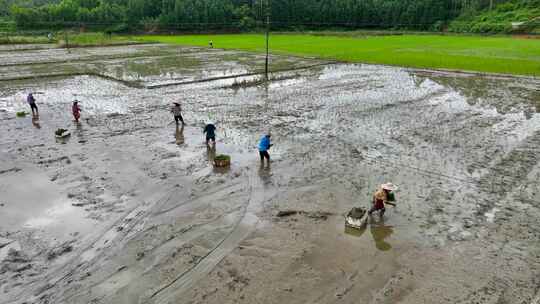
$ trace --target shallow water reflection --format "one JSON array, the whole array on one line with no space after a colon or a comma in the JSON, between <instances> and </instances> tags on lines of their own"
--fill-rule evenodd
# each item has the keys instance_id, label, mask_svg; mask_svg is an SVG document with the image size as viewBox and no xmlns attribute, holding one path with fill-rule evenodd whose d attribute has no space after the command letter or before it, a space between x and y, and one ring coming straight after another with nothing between
<instances>
[{"instance_id":1,"label":"shallow water reflection","mask_svg":"<svg viewBox=\"0 0 540 304\"><path fill-rule=\"evenodd\" d=\"M349 235L357 237L361 237L367 229L367 226L365 225L361 228L355 228L345 225L344 233Z\"/></svg>"},{"instance_id":2,"label":"shallow water reflection","mask_svg":"<svg viewBox=\"0 0 540 304\"><path fill-rule=\"evenodd\" d=\"M272 174L270 165L269 163L266 167L261 163L260 168L259 166L258 174L262 182L262 183L265 187L268 186L272 184Z\"/></svg>"},{"instance_id":3,"label":"shallow water reflection","mask_svg":"<svg viewBox=\"0 0 540 304\"><path fill-rule=\"evenodd\" d=\"M35 128L40 129L41 129L41 126L39 122L39 117L35 116L32 119L32 123Z\"/></svg>"},{"instance_id":4,"label":"shallow water reflection","mask_svg":"<svg viewBox=\"0 0 540 304\"><path fill-rule=\"evenodd\" d=\"M181 145L184 144L185 139L184 138L184 126L183 124L180 128L178 124L176 126L175 137L176 143L177 145Z\"/></svg>"},{"instance_id":5,"label":"shallow water reflection","mask_svg":"<svg viewBox=\"0 0 540 304\"><path fill-rule=\"evenodd\" d=\"M372 236L375 243L376 248L381 251L388 251L393 247L386 240L389 236L393 234L393 226L385 225L383 218L379 222L375 223L370 223L370 231Z\"/></svg>"},{"instance_id":6,"label":"shallow water reflection","mask_svg":"<svg viewBox=\"0 0 540 304\"><path fill-rule=\"evenodd\" d=\"M206 146L207 150L207 160L212 163L213 163L216 156L216 148L215 144L211 144Z\"/></svg>"},{"instance_id":7,"label":"shallow water reflection","mask_svg":"<svg viewBox=\"0 0 540 304\"><path fill-rule=\"evenodd\" d=\"M75 131L75 135L76 135L78 139L78 143L86 143L87 141L85 137L84 130L81 122L74 122L76 128Z\"/></svg>"},{"instance_id":8,"label":"shallow water reflection","mask_svg":"<svg viewBox=\"0 0 540 304\"><path fill-rule=\"evenodd\" d=\"M392 248L391 244L386 241L394 232L394 227L384 223L384 218L377 221L373 218L371 218L369 223L362 228L355 228L345 225L344 233L356 237L361 237L365 232L368 228L375 243L375 247L381 251L387 251Z\"/></svg>"}]
</instances>

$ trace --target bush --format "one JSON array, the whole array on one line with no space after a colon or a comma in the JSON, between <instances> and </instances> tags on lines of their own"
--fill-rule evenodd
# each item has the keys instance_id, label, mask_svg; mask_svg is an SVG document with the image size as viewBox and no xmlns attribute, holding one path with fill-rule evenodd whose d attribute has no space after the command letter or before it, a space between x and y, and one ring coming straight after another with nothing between
<instances>
[{"instance_id":1,"label":"bush","mask_svg":"<svg viewBox=\"0 0 540 304\"><path fill-rule=\"evenodd\" d=\"M444 22L439 20L440 21L436 21L431 27L431 31L443 31L444 27Z\"/></svg>"},{"instance_id":2,"label":"bush","mask_svg":"<svg viewBox=\"0 0 540 304\"><path fill-rule=\"evenodd\" d=\"M122 23L111 27L109 27L104 30L105 34L110 35L114 34L115 33L126 33L130 31L130 27L129 25L125 23Z\"/></svg>"},{"instance_id":3,"label":"bush","mask_svg":"<svg viewBox=\"0 0 540 304\"><path fill-rule=\"evenodd\" d=\"M491 11L485 11L479 15L474 15L469 13L465 13L457 19L451 22L448 28L448 30L452 32L479 33L511 33L520 32L525 33L534 31L535 27L530 25L535 17L540 15L540 9L528 7L511 2L508 2L497 5L497 7ZM512 22L523 22L525 24L515 29L512 28Z\"/></svg>"}]
</instances>

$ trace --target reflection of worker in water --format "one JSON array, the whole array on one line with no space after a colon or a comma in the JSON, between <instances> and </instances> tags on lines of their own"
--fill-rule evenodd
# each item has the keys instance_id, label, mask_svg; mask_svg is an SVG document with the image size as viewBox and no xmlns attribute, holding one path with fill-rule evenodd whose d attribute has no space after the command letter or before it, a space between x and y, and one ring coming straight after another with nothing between
<instances>
[{"instance_id":1,"label":"reflection of worker in water","mask_svg":"<svg viewBox=\"0 0 540 304\"><path fill-rule=\"evenodd\" d=\"M208 145L210 140L212 140L213 145L215 146L216 141L215 138L215 132L216 128L213 123L208 123L204 128L204 129L203 133L206 134L206 145Z\"/></svg>"},{"instance_id":2,"label":"reflection of worker in water","mask_svg":"<svg viewBox=\"0 0 540 304\"><path fill-rule=\"evenodd\" d=\"M32 123L35 128L40 129L41 129L41 126L39 122L39 118L35 117L32 118Z\"/></svg>"},{"instance_id":3,"label":"reflection of worker in water","mask_svg":"<svg viewBox=\"0 0 540 304\"><path fill-rule=\"evenodd\" d=\"M264 187L268 187L272 185L272 174L270 166L265 167L262 165L261 165L258 171L258 174Z\"/></svg>"},{"instance_id":4,"label":"reflection of worker in water","mask_svg":"<svg viewBox=\"0 0 540 304\"><path fill-rule=\"evenodd\" d=\"M75 124L76 128L76 133L75 133L78 138L78 142L81 143L86 143L86 139L84 137L84 131L82 125L83 124L77 123Z\"/></svg>"},{"instance_id":5,"label":"reflection of worker in water","mask_svg":"<svg viewBox=\"0 0 540 304\"><path fill-rule=\"evenodd\" d=\"M382 251L386 251L390 249L391 249L391 245L384 240L389 237L393 232L393 227L384 225L384 221L382 218L379 223L375 224L373 222L370 226L370 231L374 240L376 248Z\"/></svg>"},{"instance_id":6,"label":"reflection of worker in water","mask_svg":"<svg viewBox=\"0 0 540 304\"><path fill-rule=\"evenodd\" d=\"M271 135L272 134L268 133L262 137L259 143L259 152L261 163L261 165L264 165L264 159L268 160L267 161L268 166L270 166L270 156L268 152L269 149L273 146L271 143Z\"/></svg>"},{"instance_id":7,"label":"reflection of worker in water","mask_svg":"<svg viewBox=\"0 0 540 304\"><path fill-rule=\"evenodd\" d=\"M385 203L390 205L395 206L397 205L391 202L396 200L395 199L393 191L397 190L397 187L391 183L382 184L381 187L373 196L372 208L369 211L369 215L378 210L381 218L382 218L385 212Z\"/></svg>"},{"instance_id":8,"label":"reflection of worker in water","mask_svg":"<svg viewBox=\"0 0 540 304\"><path fill-rule=\"evenodd\" d=\"M216 156L216 146L214 145L207 145L207 157L208 161L213 163Z\"/></svg>"},{"instance_id":9,"label":"reflection of worker in water","mask_svg":"<svg viewBox=\"0 0 540 304\"><path fill-rule=\"evenodd\" d=\"M179 145L183 144L184 142L184 124L180 129L178 124L176 124L176 130L175 134L176 144Z\"/></svg>"},{"instance_id":10,"label":"reflection of worker in water","mask_svg":"<svg viewBox=\"0 0 540 304\"><path fill-rule=\"evenodd\" d=\"M31 108L32 114L33 116L37 116L39 115L38 110L38 108L36 104L36 101L32 93L29 93L27 97L27 102Z\"/></svg>"},{"instance_id":11,"label":"reflection of worker in water","mask_svg":"<svg viewBox=\"0 0 540 304\"><path fill-rule=\"evenodd\" d=\"M76 99L75 101L73 101L72 109L72 113L74 118L77 124L78 123L79 123L81 108L79 107L78 102Z\"/></svg>"},{"instance_id":12,"label":"reflection of worker in water","mask_svg":"<svg viewBox=\"0 0 540 304\"><path fill-rule=\"evenodd\" d=\"M182 115L181 116L182 109L180 104L176 102L174 102L172 108L171 107L171 112L173 113L175 121L178 126L180 120L183 126L184 125L184 121Z\"/></svg>"}]
</instances>

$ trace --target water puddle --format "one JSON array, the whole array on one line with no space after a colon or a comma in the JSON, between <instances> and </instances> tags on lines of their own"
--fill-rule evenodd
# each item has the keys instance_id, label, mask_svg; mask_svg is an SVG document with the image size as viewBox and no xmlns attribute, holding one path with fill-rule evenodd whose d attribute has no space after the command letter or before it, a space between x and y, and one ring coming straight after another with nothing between
<instances>
[{"instance_id":1,"label":"water puddle","mask_svg":"<svg viewBox=\"0 0 540 304\"><path fill-rule=\"evenodd\" d=\"M67 200L54 202L52 207L45 210L41 215L29 218L21 226L25 228L34 229L45 231L53 235L63 235L69 232L69 233L78 232L84 234L88 233L97 222L86 218L86 213L83 209L73 206L73 201Z\"/></svg>"},{"instance_id":2,"label":"water puddle","mask_svg":"<svg viewBox=\"0 0 540 304\"><path fill-rule=\"evenodd\" d=\"M0 175L0 195L4 205L2 209L3 216L0 224L0 228L9 231L20 229L29 229L41 231L49 237L64 238L75 231L83 234L90 232L96 224L95 220L86 219L86 213L82 208L73 206L76 202L67 198L65 194L65 189L50 181L48 177L37 169L22 164L18 164L22 171Z\"/></svg>"},{"instance_id":3,"label":"water puddle","mask_svg":"<svg viewBox=\"0 0 540 304\"><path fill-rule=\"evenodd\" d=\"M345 226L344 231L345 234L356 238L361 238L364 234L368 235L363 239L369 238L368 237L372 239L374 244L375 248L380 251L387 251L392 249L391 241L391 237L394 232L394 226L388 224L383 221L379 220L375 220L374 217L370 219L371 222L361 229Z\"/></svg>"}]
</instances>

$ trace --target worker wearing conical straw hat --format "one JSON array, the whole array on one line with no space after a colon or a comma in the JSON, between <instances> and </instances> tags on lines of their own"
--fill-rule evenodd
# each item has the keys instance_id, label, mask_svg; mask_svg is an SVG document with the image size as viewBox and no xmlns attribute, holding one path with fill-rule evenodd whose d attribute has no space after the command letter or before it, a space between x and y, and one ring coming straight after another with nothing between
<instances>
[{"instance_id":1,"label":"worker wearing conical straw hat","mask_svg":"<svg viewBox=\"0 0 540 304\"><path fill-rule=\"evenodd\" d=\"M390 204L388 205L396 206L394 203L390 202L390 196L394 197L392 192L397 190L397 186L391 183L386 183L381 185L379 190L373 194L373 198L372 207L369 211L369 215L378 210L381 218L382 218L385 212L385 204Z\"/></svg>"}]
</instances>

